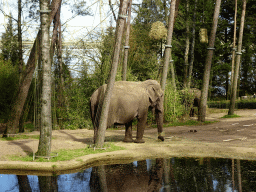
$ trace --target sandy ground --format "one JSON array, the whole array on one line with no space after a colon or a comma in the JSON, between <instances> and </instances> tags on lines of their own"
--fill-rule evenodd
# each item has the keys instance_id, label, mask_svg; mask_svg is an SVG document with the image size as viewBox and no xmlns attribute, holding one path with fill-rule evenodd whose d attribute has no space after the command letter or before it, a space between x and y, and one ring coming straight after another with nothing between
<instances>
[{"instance_id":1,"label":"sandy ground","mask_svg":"<svg viewBox=\"0 0 256 192\"><path fill-rule=\"evenodd\" d=\"M107 130L106 135L106 142L112 142L116 145L125 147L126 150L83 156L67 162L43 163L10 161L8 157L11 155L16 155L25 156L32 152L36 152L38 148L38 140L34 139L28 139L12 141L0 141L0 173L9 173L24 170L34 173L35 170L45 174L51 172L60 173L64 171L73 171L80 168L84 168L98 165L102 163L107 164L119 163L124 161L129 162L135 160L142 160L146 158L175 157L213 157L256 160L256 110L239 110L235 112L242 117L237 118L227 119L220 118L227 113L216 113L208 114L206 120L219 121L210 125L191 126L164 127L165 137L165 141L161 142L157 140L157 132L156 128L146 128L144 136L145 144L126 143L122 142L124 135L124 129L116 130ZM78 130L57 130L53 131L52 150L65 149L85 148L92 143L93 130L82 129ZM28 135L39 135L38 131L24 134ZM136 136L135 130L132 136Z\"/></svg>"}]
</instances>

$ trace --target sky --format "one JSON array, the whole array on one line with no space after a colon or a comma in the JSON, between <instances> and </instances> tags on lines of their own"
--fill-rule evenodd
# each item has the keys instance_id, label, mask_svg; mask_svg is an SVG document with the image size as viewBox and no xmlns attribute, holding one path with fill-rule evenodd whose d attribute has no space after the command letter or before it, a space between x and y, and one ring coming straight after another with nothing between
<instances>
[{"instance_id":1,"label":"sky","mask_svg":"<svg viewBox=\"0 0 256 192\"><path fill-rule=\"evenodd\" d=\"M86 3L87 7L92 15L84 16L77 16L73 13L69 6L62 5L61 12L61 19L64 41L73 43L81 39L91 41L90 35L95 33L101 31L101 29L105 30L110 24L112 19L112 26L116 25L109 7L109 0L102 0L101 4L99 0L87 0ZM38 30L40 26L40 20L31 20L28 16L28 8L23 8L22 19L22 32L23 30L22 37L23 41L27 40L33 42L37 34ZM17 0L0 0L0 9L4 11L7 15L11 12L13 17L16 19L18 18L17 14ZM4 13L0 10L0 39L5 30L4 24L8 22L8 18L4 17ZM26 62L30 53L30 49L24 49L24 60L26 64ZM113 8L115 11L116 17L118 10L117 0L112 0ZM75 63L82 59L81 58L77 59L73 59L74 64ZM63 0L64 2L68 2L68 0ZM16 24L16 21L13 21L13 24ZM80 53L76 53L76 55L81 55ZM39 3L38 5L37 5L39 10ZM101 8L100 10L100 5L102 5Z\"/></svg>"},{"instance_id":2,"label":"sky","mask_svg":"<svg viewBox=\"0 0 256 192\"><path fill-rule=\"evenodd\" d=\"M98 0L89 0L91 1L87 1L86 5L89 7L90 11L93 15L91 16L75 16L72 20L72 18L75 14L71 12L70 8L67 6L62 6L61 15L61 21L63 25L65 23L64 27L69 26L73 27L73 31L77 31L77 28L83 28L87 27L92 28L99 26L100 21L101 18L105 18L107 13L109 12L109 7L104 0L103 5L101 10L102 14L102 16L100 19L100 1ZM17 0L0 0L0 7L7 15L11 12L14 18L17 19ZM31 26L28 27L32 29L34 28L38 28L40 25L39 21L37 22L33 21L32 22L30 18L27 18L28 14L28 9L24 8L24 12L22 15L22 23L27 23ZM8 21L5 19L4 15L1 11L0 14L0 22L1 24L0 29L0 33L4 32L3 23ZM104 22L103 21L102 27L106 27L108 23L108 21ZM39 10L39 6L38 4L38 8Z\"/></svg>"},{"instance_id":3,"label":"sky","mask_svg":"<svg viewBox=\"0 0 256 192\"><path fill-rule=\"evenodd\" d=\"M102 0L101 9L100 8L100 0L90 0L86 2L86 6L90 11L91 15L85 16L78 16L73 12L69 6L62 5L61 12L62 33L64 38L64 43L67 42L73 43L81 39L86 40L87 38L90 42L90 34L93 34L98 31L104 30L110 25L110 21L112 17L112 13L111 12L108 4L108 0ZM22 37L23 41L27 40L33 42L37 34L38 30L40 26L40 20L33 20L28 17L28 8L24 7L22 15ZM2 35L5 31L5 25L8 21L8 18L4 16L4 13L7 14L11 13L13 17L17 20L18 16L17 9L17 0L0 0L0 9L5 12L0 11L0 40ZM26 64L26 62L29 56L30 52L30 48L25 48L27 49L23 49L24 53L24 60ZM118 11L118 7L115 4L115 0L112 0L114 10L115 10L116 15ZM81 58L73 59L73 63L81 62ZM13 20L14 27L17 27L15 22L17 21ZM74 53L81 57L81 53ZM77 69L73 69L73 73L75 74ZM39 9L39 3L36 8ZM67 1L62 0L67 3Z\"/></svg>"}]
</instances>

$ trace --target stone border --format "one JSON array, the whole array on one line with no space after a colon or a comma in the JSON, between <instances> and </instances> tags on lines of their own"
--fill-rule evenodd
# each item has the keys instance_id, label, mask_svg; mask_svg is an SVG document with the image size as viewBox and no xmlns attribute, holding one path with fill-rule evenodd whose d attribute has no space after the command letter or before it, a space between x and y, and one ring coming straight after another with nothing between
<instances>
[{"instance_id":1,"label":"stone border","mask_svg":"<svg viewBox=\"0 0 256 192\"><path fill-rule=\"evenodd\" d=\"M189 141L185 146L181 146L181 144L175 143L167 143L164 145L158 144L154 146L150 145L147 147L143 144L135 149L128 147L130 149L117 151L95 154L93 154L75 158L75 159L69 161L49 162L32 162L10 161L0 161L0 174L9 174L32 175L36 175L47 176L72 173L95 166L101 165L116 164L121 164L128 163L139 160L160 158L183 157L187 157L204 158L208 157L219 158L230 158L239 159L256 160L256 148L248 148L242 149L239 147L226 147L224 151L222 146L216 147L216 144L212 143L193 143L193 146L191 148Z\"/></svg>"}]
</instances>

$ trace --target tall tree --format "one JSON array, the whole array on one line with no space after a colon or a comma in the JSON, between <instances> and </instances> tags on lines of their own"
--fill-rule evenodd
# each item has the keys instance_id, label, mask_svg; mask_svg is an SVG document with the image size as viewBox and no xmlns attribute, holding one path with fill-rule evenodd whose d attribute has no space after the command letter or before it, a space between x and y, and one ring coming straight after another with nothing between
<instances>
[{"instance_id":1,"label":"tall tree","mask_svg":"<svg viewBox=\"0 0 256 192\"><path fill-rule=\"evenodd\" d=\"M234 114L235 106L236 97L237 87L237 83L239 75L239 70L241 57L242 43L243 37L244 23L245 19L246 5L246 0L243 0L243 8L241 18L240 28L239 35L238 43L238 47L235 66L234 71L234 76L232 84L230 104L228 115L232 115Z\"/></svg>"},{"instance_id":2,"label":"tall tree","mask_svg":"<svg viewBox=\"0 0 256 192\"><path fill-rule=\"evenodd\" d=\"M188 69L189 61L188 63L189 47L190 43L189 38L190 40L190 36L189 31L190 33L189 26L189 0L187 0L186 3L186 42L185 49L184 62L185 60L184 65L184 82L183 87L187 87Z\"/></svg>"},{"instance_id":3,"label":"tall tree","mask_svg":"<svg viewBox=\"0 0 256 192\"><path fill-rule=\"evenodd\" d=\"M126 24L126 34L124 50L124 56L123 69L122 67L123 73L122 80L125 81L126 81L127 71L128 54L129 47L129 43L130 29L131 12L132 2L132 0L130 0L129 3L127 11L128 11L128 16Z\"/></svg>"},{"instance_id":4,"label":"tall tree","mask_svg":"<svg viewBox=\"0 0 256 192\"><path fill-rule=\"evenodd\" d=\"M18 46L17 35L15 30L13 26L13 20L12 15L11 15L8 20L7 29L6 27L6 32L2 34L2 38L1 38L2 43L1 50L2 51L1 55L2 55L4 60L10 60L13 66L17 66L18 64Z\"/></svg>"},{"instance_id":5,"label":"tall tree","mask_svg":"<svg viewBox=\"0 0 256 192\"><path fill-rule=\"evenodd\" d=\"M195 30L196 16L197 4L197 0L195 0L194 5L193 21L192 28L192 37L191 50L190 54L191 58L190 59L188 73L188 78L187 87L189 90L191 83L192 73L193 69L194 57L195 41Z\"/></svg>"},{"instance_id":6,"label":"tall tree","mask_svg":"<svg viewBox=\"0 0 256 192\"><path fill-rule=\"evenodd\" d=\"M8 120L5 132L4 133L3 137L7 137L8 134L15 134L18 129L19 125L19 121L22 114L23 109L28 93L33 77L36 62L38 58L37 52L39 49L39 39L41 36L41 31L40 29L35 40L28 59L25 70L23 72L22 79L20 83L18 93L14 102L14 105L12 109L11 114ZM53 0L51 6L52 10L50 16L49 23L51 23L60 5L62 0Z\"/></svg>"},{"instance_id":7,"label":"tall tree","mask_svg":"<svg viewBox=\"0 0 256 192\"><path fill-rule=\"evenodd\" d=\"M172 44L171 46L172 41L172 37L174 24L175 14L175 10L176 0L172 0L171 2L170 9L169 18L168 27L167 38L167 42L165 46L165 56L164 61L163 72L161 84L161 87L164 92L165 89L167 76L168 68L170 60L171 54L171 50ZM175 78L176 77L172 76L172 82L174 87L172 88L175 88ZM174 75L174 74L175 73L171 74Z\"/></svg>"},{"instance_id":8,"label":"tall tree","mask_svg":"<svg viewBox=\"0 0 256 192\"><path fill-rule=\"evenodd\" d=\"M119 14L118 21L116 28L116 41L115 45L113 58L112 63L112 67L110 73L109 81L105 92L103 103L101 107L101 111L99 111L99 106L97 112L98 113L100 112L99 126L96 128L98 129L95 141L95 145L98 147L102 147L104 143L105 135L105 133L107 125L108 114L111 96L112 94L112 90L114 86L115 79L117 71L119 56L121 43L124 26L125 19L124 15L126 14L126 10L128 5L128 0L122 0L120 4Z\"/></svg>"},{"instance_id":9,"label":"tall tree","mask_svg":"<svg viewBox=\"0 0 256 192\"><path fill-rule=\"evenodd\" d=\"M18 50L19 66L19 77L20 75L19 81L21 82L22 77L23 65L23 58L22 43L22 38L21 23L21 12L22 14L21 0L18 0L18 48L19 52Z\"/></svg>"},{"instance_id":10,"label":"tall tree","mask_svg":"<svg viewBox=\"0 0 256 192\"><path fill-rule=\"evenodd\" d=\"M220 10L221 0L216 0L212 28L210 36L208 51L204 71L203 81L202 92L199 109L198 121L205 121L206 111L207 100L209 84L211 68L212 59L213 55L215 39L217 28L219 14Z\"/></svg>"},{"instance_id":11,"label":"tall tree","mask_svg":"<svg viewBox=\"0 0 256 192\"><path fill-rule=\"evenodd\" d=\"M47 0L40 0L40 13L41 27L42 33L41 38L42 36L41 43L41 52L43 72L42 97L41 123L40 132L40 136L38 148L37 155L42 156L50 156L51 150L51 143L52 129L51 106L51 68L50 45L49 30L50 26L49 19L49 13L51 12L49 9L49 1Z\"/></svg>"},{"instance_id":12,"label":"tall tree","mask_svg":"<svg viewBox=\"0 0 256 192\"><path fill-rule=\"evenodd\" d=\"M237 21L236 23L237 15L237 0L235 0L235 7L234 22L234 29L233 42L232 57L231 72L231 89L232 89L233 82L234 76L234 72L235 60L236 44L236 25ZM231 90L229 91L233 92Z\"/></svg>"}]
</instances>

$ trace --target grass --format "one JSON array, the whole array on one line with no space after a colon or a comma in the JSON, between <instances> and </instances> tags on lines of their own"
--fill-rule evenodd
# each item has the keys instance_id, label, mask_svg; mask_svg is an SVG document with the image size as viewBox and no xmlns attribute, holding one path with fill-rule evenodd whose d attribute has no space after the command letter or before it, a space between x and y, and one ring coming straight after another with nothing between
<instances>
[{"instance_id":1,"label":"grass","mask_svg":"<svg viewBox=\"0 0 256 192\"><path fill-rule=\"evenodd\" d=\"M0 138L0 141L11 141L15 140L28 139L39 139L39 135L17 135L14 137Z\"/></svg>"},{"instance_id":2,"label":"grass","mask_svg":"<svg viewBox=\"0 0 256 192\"><path fill-rule=\"evenodd\" d=\"M234 118L241 117L241 116L234 114L232 115L226 115L220 118Z\"/></svg>"},{"instance_id":3,"label":"grass","mask_svg":"<svg viewBox=\"0 0 256 192\"><path fill-rule=\"evenodd\" d=\"M207 108L207 112L211 114L214 113L227 113L229 109L225 109L213 108Z\"/></svg>"},{"instance_id":4,"label":"grass","mask_svg":"<svg viewBox=\"0 0 256 192\"><path fill-rule=\"evenodd\" d=\"M58 156L56 157L51 158L49 161L47 159L41 158L36 158L34 162L51 162L66 161L79 157L91 154L95 154L99 153L115 151L119 150L123 150L126 148L122 147L116 146L112 143L106 143L104 146L105 150L101 149L94 149L89 147L81 149L73 149L67 150L63 149L56 151L53 152L58 153ZM29 155L24 157L16 156L9 156L10 160L17 161L33 161L33 155L32 153ZM79 161L82 161L80 158Z\"/></svg>"}]
</instances>

